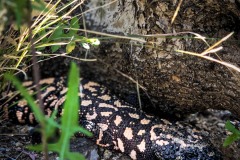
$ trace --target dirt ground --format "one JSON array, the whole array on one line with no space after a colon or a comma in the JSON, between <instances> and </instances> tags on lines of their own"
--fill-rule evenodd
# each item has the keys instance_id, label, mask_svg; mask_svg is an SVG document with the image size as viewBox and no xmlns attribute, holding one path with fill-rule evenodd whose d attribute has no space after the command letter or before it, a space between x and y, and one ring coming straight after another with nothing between
<instances>
[{"instance_id":1,"label":"dirt ground","mask_svg":"<svg viewBox=\"0 0 240 160\"><path fill-rule=\"evenodd\" d=\"M205 134L209 136L209 138L212 142L223 154L225 160L239 160L240 156L240 142L236 142L232 145L228 147L224 148L223 146L223 142L229 132L226 131L224 126L227 119L233 120L233 118L228 111L223 111L209 110L202 113L193 114L183 121L191 124L195 126ZM40 160L44 158L42 154L31 151L26 148L27 145L31 144L31 140L30 131L34 127L27 126L23 126L15 125L5 121L0 123L0 160ZM79 152L83 154L88 160L131 160L128 156L122 154L115 151L112 151L101 148L94 144L94 142L89 139L82 137L74 137L71 142L71 147L72 151ZM49 160L58 160L58 155L49 151ZM236 124L240 122L235 120Z\"/></svg>"}]
</instances>

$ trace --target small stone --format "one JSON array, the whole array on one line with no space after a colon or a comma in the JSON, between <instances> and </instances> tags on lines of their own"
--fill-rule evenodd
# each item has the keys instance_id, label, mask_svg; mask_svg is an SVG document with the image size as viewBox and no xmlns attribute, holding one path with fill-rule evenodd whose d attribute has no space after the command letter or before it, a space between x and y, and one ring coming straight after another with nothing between
<instances>
[{"instance_id":1,"label":"small stone","mask_svg":"<svg viewBox=\"0 0 240 160\"><path fill-rule=\"evenodd\" d=\"M108 151L110 150L105 150L104 153L103 157L106 159L108 159L112 156L112 152Z\"/></svg>"},{"instance_id":2,"label":"small stone","mask_svg":"<svg viewBox=\"0 0 240 160\"><path fill-rule=\"evenodd\" d=\"M220 123L217 124L218 127L224 128L225 126L225 124L220 122Z\"/></svg>"},{"instance_id":3,"label":"small stone","mask_svg":"<svg viewBox=\"0 0 240 160\"><path fill-rule=\"evenodd\" d=\"M99 158L99 157L98 153L96 149L93 149L90 153L88 157L90 160L98 160Z\"/></svg>"},{"instance_id":4,"label":"small stone","mask_svg":"<svg viewBox=\"0 0 240 160\"><path fill-rule=\"evenodd\" d=\"M22 146L23 144L19 142L16 142L15 146L18 147Z\"/></svg>"}]
</instances>

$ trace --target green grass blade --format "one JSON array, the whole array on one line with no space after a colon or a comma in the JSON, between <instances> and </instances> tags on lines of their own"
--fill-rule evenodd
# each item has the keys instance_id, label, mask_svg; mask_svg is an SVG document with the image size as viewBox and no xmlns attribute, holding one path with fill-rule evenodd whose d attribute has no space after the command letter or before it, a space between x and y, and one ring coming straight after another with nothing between
<instances>
[{"instance_id":1,"label":"green grass blade","mask_svg":"<svg viewBox=\"0 0 240 160\"><path fill-rule=\"evenodd\" d=\"M91 133L91 132L80 126L76 126L78 127L73 127L72 129L74 133L79 132L84 133L82 134L86 135L90 137L94 135Z\"/></svg>"},{"instance_id":2,"label":"green grass blade","mask_svg":"<svg viewBox=\"0 0 240 160\"><path fill-rule=\"evenodd\" d=\"M13 83L13 84L21 94L28 103L32 110L33 110L34 114L34 115L39 123L44 123L45 117L40 108L35 102L33 98L28 92L22 85L20 81L18 79L11 75L7 74L6 73L5 78Z\"/></svg>"},{"instance_id":3,"label":"green grass blade","mask_svg":"<svg viewBox=\"0 0 240 160\"><path fill-rule=\"evenodd\" d=\"M78 153L73 152L69 152L68 151L67 156L70 160L85 160L85 157L82 155Z\"/></svg>"},{"instance_id":4,"label":"green grass blade","mask_svg":"<svg viewBox=\"0 0 240 160\"><path fill-rule=\"evenodd\" d=\"M236 129L234 125L233 126L229 120L226 122L225 128L231 132L234 133L240 133L240 131Z\"/></svg>"},{"instance_id":5,"label":"green grass blade","mask_svg":"<svg viewBox=\"0 0 240 160\"><path fill-rule=\"evenodd\" d=\"M235 141L239 140L240 138L240 136L237 134L234 133L230 135L225 139L223 146L226 147L230 145Z\"/></svg>"},{"instance_id":6,"label":"green grass blade","mask_svg":"<svg viewBox=\"0 0 240 160\"><path fill-rule=\"evenodd\" d=\"M225 128L231 132L233 133L227 137L224 142L223 146L225 147L230 145L235 141L239 140L240 138L240 131L238 129L237 130L233 124L230 124L232 123L228 120L226 123Z\"/></svg>"},{"instance_id":7,"label":"green grass blade","mask_svg":"<svg viewBox=\"0 0 240 160\"><path fill-rule=\"evenodd\" d=\"M79 112L78 114L79 104L79 99L78 95L79 89L79 71L76 65L77 64L72 63L71 66L68 82L68 90L65 103L64 104L64 113L62 117L61 118L62 133L60 139L61 148L60 157L62 159L64 159L64 152L65 154L68 149L69 151L69 139L73 136L74 132L70 132L73 130L70 128L77 126L78 126Z\"/></svg>"}]
</instances>

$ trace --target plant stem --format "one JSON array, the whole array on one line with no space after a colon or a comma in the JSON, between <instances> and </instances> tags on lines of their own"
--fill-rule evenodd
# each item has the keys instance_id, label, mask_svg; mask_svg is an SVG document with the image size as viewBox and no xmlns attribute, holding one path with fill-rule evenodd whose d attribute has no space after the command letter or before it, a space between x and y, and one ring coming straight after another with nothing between
<instances>
[{"instance_id":1,"label":"plant stem","mask_svg":"<svg viewBox=\"0 0 240 160\"><path fill-rule=\"evenodd\" d=\"M44 111L44 108L41 96L39 81L40 81L40 73L39 66L37 62L37 57L36 53L35 48L33 37L32 31L33 33L32 27L31 16L32 10L31 3L32 2L28 1L28 8L30 15L29 13L28 19L29 35L30 47L30 51L29 51L32 55L33 73L33 79L36 87L35 87L37 94L38 104L40 108ZM45 128L45 123L41 123L41 131L42 137L43 153L44 159L47 160L49 159L48 156L47 140L44 128Z\"/></svg>"}]
</instances>

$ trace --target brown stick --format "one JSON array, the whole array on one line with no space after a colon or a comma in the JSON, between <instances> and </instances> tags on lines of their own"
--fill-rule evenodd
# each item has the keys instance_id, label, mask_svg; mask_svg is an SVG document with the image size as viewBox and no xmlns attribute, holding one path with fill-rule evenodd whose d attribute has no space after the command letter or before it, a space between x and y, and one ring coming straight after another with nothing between
<instances>
[{"instance_id":1,"label":"brown stick","mask_svg":"<svg viewBox=\"0 0 240 160\"><path fill-rule=\"evenodd\" d=\"M28 13L30 13L28 17L29 34L30 50L29 52L32 54L33 73L33 78L36 88L38 103L39 106L42 110L44 113L44 108L42 99L41 95L39 82L40 80L40 73L39 64L37 62L37 57L36 53L35 48L32 31L32 27L31 16L32 10L31 3L32 2L28 1L28 9L30 12ZM43 155L45 160L49 160L48 153L47 143L45 131L42 129L46 128L44 127L45 123L41 124L42 141L43 149Z\"/></svg>"}]
</instances>

